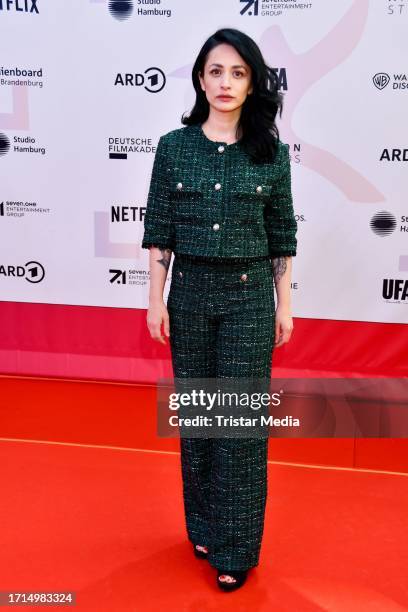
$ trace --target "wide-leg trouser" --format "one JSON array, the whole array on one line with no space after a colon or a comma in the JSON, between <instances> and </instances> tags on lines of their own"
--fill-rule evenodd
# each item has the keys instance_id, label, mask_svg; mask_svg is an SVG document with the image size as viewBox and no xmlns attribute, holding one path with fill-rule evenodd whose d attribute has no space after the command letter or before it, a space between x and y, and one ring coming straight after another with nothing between
<instances>
[{"instance_id":1,"label":"wide-leg trouser","mask_svg":"<svg viewBox=\"0 0 408 612\"><path fill-rule=\"evenodd\" d=\"M274 338L275 316L272 268L269 260L256 261L249 263L216 263L198 262L176 256L173 266L171 285L167 304L170 321L170 341L174 376L178 378L270 378ZM229 570L243 570L258 565L263 532L267 492L267 457L268 439L232 438L180 438L184 508L188 538L195 544L206 545L209 549L208 560L212 566Z\"/></svg>"}]
</instances>

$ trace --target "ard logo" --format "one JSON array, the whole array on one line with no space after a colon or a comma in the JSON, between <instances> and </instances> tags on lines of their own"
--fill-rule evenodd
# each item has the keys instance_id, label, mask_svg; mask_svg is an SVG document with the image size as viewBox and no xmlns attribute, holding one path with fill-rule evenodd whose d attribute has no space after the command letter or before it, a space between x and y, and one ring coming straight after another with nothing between
<instances>
[{"instance_id":1,"label":"ard logo","mask_svg":"<svg viewBox=\"0 0 408 612\"><path fill-rule=\"evenodd\" d=\"M376 87L380 90L384 89L388 84L390 80L390 78L388 74L384 73L377 73L373 78L373 82Z\"/></svg>"},{"instance_id":2,"label":"ard logo","mask_svg":"<svg viewBox=\"0 0 408 612\"><path fill-rule=\"evenodd\" d=\"M254 15L252 16L256 16L258 15L259 5L259 0L240 0L240 3L244 5L240 12L240 16L241 15L247 14L249 16Z\"/></svg>"}]
</instances>

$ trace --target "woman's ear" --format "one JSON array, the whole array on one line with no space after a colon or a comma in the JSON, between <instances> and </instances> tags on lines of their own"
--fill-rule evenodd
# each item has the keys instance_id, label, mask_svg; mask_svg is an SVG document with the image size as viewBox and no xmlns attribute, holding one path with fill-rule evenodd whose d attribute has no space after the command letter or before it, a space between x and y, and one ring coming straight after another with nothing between
<instances>
[{"instance_id":1,"label":"woman's ear","mask_svg":"<svg viewBox=\"0 0 408 612\"><path fill-rule=\"evenodd\" d=\"M201 88L204 92L205 91L205 87L203 85L203 79L201 74L199 70L198 75L198 77L200 82Z\"/></svg>"}]
</instances>

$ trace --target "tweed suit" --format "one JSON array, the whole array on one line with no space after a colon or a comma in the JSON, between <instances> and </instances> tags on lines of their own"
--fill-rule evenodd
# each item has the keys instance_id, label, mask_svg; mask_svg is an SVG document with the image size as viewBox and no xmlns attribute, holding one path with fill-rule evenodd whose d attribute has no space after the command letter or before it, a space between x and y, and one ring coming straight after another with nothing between
<instances>
[{"instance_id":1,"label":"tweed suit","mask_svg":"<svg viewBox=\"0 0 408 612\"><path fill-rule=\"evenodd\" d=\"M274 341L275 315L274 284L270 258L296 255L296 222L293 209L288 147L279 141L276 159L273 163L253 164L238 142L230 144L208 140L199 124L174 130L160 138L153 166L144 225L143 248L154 246L171 249L174 254L171 285L167 303L170 322L170 343L174 376L178 378L270 378ZM258 565L263 532L267 492L267 439L239 439L227 438L180 438L185 519L188 537L194 543L209 546L209 564L229 570L243 570Z\"/></svg>"}]
</instances>

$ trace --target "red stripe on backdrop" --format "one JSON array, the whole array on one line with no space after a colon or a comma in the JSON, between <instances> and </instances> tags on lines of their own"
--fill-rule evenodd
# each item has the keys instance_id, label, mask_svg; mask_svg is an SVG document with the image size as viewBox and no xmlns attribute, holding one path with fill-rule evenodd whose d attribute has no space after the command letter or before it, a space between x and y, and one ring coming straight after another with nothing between
<instances>
[{"instance_id":1,"label":"red stripe on backdrop","mask_svg":"<svg viewBox=\"0 0 408 612\"><path fill-rule=\"evenodd\" d=\"M13 374L143 382L155 382L159 376L172 376L169 346L163 346L151 340L146 325L146 310L134 309L6 302L0 302L0 371L5 374ZM407 359L408 325L294 318L294 331L290 342L275 351L273 363L275 375L290 376L408 376Z\"/></svg>"}]
</instances>

